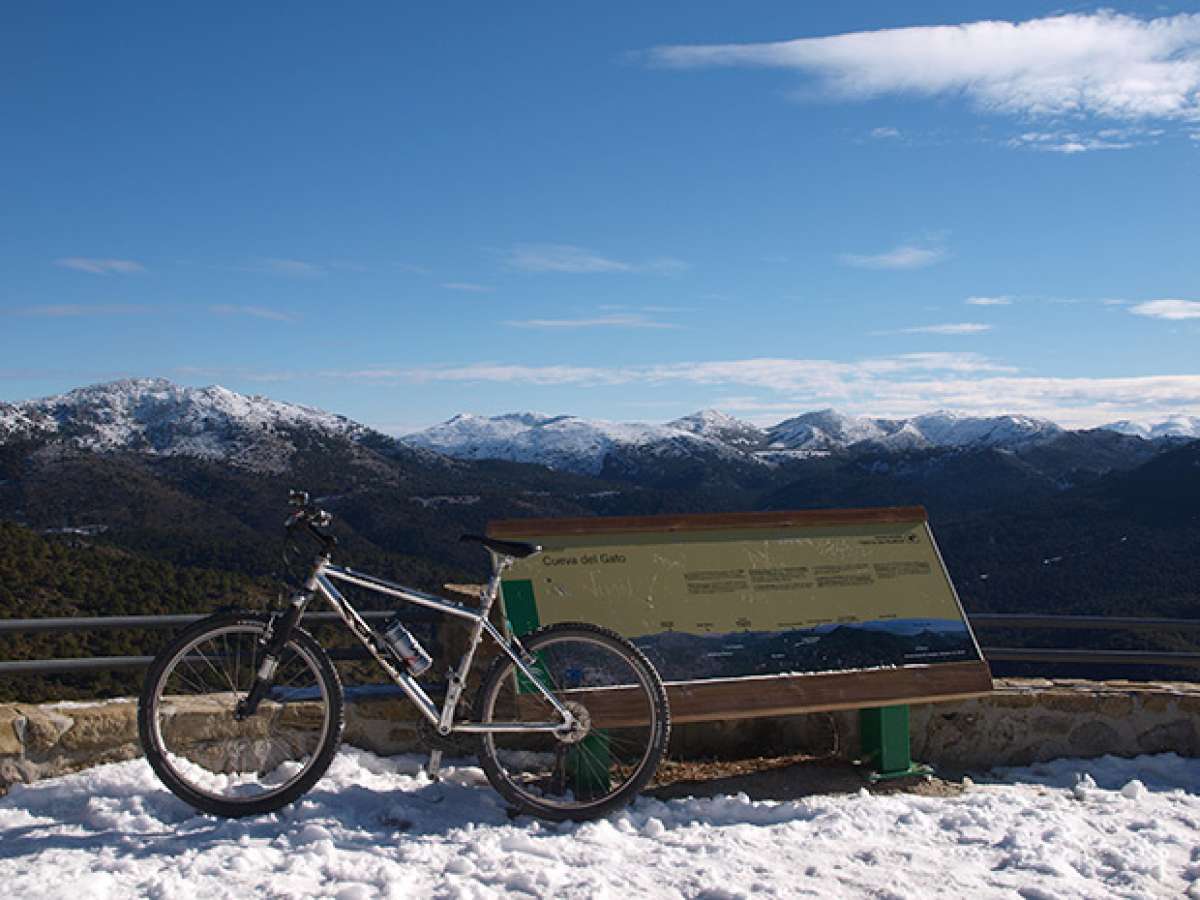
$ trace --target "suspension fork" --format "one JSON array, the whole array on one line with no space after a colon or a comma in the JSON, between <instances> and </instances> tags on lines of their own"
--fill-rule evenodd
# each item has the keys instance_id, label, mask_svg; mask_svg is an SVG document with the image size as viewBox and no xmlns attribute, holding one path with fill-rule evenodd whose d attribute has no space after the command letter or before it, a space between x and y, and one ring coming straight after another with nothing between
<instances>
[{"instance_id":1,"label":"suspension fork","mask_svg":"<svg viewBox=\"0 0 1200 900\"><path fill-rule=\"evenodd\" d=\"M317 574L329 560L322 558L301 590L296 592L283 612L273 614L268 622L266 631L260 640L261 656L253 685L245 698L238 702L235 712L235 719L242 720L253 716L272 685L280 657L305 609L315 593Z\"/></svg>"}]
</instances>

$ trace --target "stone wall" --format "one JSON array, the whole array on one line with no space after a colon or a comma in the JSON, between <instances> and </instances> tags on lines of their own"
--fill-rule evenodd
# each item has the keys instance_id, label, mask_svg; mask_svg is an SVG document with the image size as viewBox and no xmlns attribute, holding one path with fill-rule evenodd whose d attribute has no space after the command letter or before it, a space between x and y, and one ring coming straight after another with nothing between
<instances>
[{"instance_id":1,"label":"stone wall","mask_svg":"<svg viewBox=\"0 0 1200 900\"><path fill-rule=\"evenodd\" d=\"M976 700L912 707L911 730L913 757L950 770L980 769L998 765L1024 765L1061 757L1093 757L1109 754L1128 757L1146 753L1176 752L1183 756L1200 757L1200 683L1015 679L1001 679L994 694Z\"/></svg>"},{"instance_id":2,"label":"stone wall","mask_svg":"<svg viewBox=\"0 0 1200 900\"><path fill-rule=\"evenodd\" d=\"M1123 756L1170 751L1200 757L1200 684L1028 679L998 679L994 693L977 699L913 707L910 715L913 757L948 772L983 769L998 765L1022 765L1064 756L1091 757L1107 754ZM102 763L133 758L139 754L134 700L116 700L103 702L0 706L0 791L8 784L35 780ZM736 720L680 726L673 730L672 755L689 758L768 756L799 753L852 759L858 752L858 715L854 712L835 712L774 719ZM345 742L384 754L421 750L412 708L401 698L360 698L348 704Z\"/></svg>"}]
</instances>

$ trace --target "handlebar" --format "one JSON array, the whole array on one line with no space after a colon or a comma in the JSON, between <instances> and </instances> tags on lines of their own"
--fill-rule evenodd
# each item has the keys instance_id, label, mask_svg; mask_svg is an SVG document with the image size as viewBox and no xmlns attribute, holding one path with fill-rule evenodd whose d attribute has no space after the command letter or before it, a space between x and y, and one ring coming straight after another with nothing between
<instances>
[{"instance_id":1,"label":"handlebar","mask_svg":"<svg viewBox=\"0 0 1200 900\"><path fill-rule=\"evenodd\" d=\"M284 524L289 534L293 534L295 529L303 527L310 535L320 543L324 552L329 553L337 544L337 537L322 530L328 527L332 522L332 515L312 503L308 492L290 490L288 504L297 508Z\"/></svg>"}]
</instances>

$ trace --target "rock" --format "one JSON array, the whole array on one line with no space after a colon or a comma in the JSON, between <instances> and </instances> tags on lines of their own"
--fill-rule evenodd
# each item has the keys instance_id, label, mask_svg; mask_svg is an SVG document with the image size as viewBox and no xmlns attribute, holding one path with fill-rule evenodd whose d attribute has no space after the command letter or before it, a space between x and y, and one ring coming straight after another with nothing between
<instances>
[{"instance_id":1,"label":"rock","mask_svg":"<svg viewBox=\"0 0 1200 900\"><path fill-rule=\"evenodd\" d=\"M24 723L24 716L16 709L12 707L0 707L0 756L20 756L23 752L23 744L21 739Z\"/></svg>"},{"instance_id":2,"label":"rock","mask_svg":"<svg viewBox=\"0 0 1200 900\"><path fill-rule=\"evenodd\" d=\"M1195 719L1176 719L1176 720L1160 724L1139 734L1137 740L1139 749L1147 753L1175 752L1187 756L1195 755L1200 749Z\"/></svg>"},{"instance_id":3,"label":"rock","mask_svg":"<svg viewBox=\"0 0 1200 900\"><path fill-rule=\"evenodd\" d=\"M1109 724L1099 721L1087 721L1075 727L1069 734L1068 743L1074 755L1085 757L1099 756L1108 753L1119 753L1120 746L1116 730Z\"/></svg>"},{"instance_id":4,"label":"rock","mask_svg":"<svg viewBox=\"0 0 1200 900\"><path fill-rule=\"evenodd\" d=\"M63 734L72 726L74 720L48 707L25 706L17 708L24 715L24 732L22 736L26 755L45 754L54 748Z\"/></svg>"},{"instance_id":5,"label":"rock","mask_svg":"<svg viewBox=\"0 0 1200 900\"><path fill-rule=\"evenodd\" d=\"M75 752L90 752L104 750L116 744L124 744L138 741L136 718L137 706L132 700L88 706L72 707L62 711L70 717L72 724L60 735L59 744L64 750ZM53 707L48 707L49 711L54 712Z\"/></svg>"}]
</instances>

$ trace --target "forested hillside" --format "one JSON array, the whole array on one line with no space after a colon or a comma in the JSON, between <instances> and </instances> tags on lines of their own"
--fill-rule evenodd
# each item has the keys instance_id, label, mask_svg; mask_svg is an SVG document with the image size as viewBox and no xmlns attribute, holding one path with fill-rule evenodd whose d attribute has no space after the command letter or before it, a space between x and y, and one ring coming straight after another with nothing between
<instances>
[{"instance_id":1,"label":"forested hillside","mask_svg":"<svg viewBox=\"0 0 1200 900\"><path fill-rule=\"evenodd\" d=\"M286 409L267 425L252 427L231 412L214 434L195 424L190 406L170 430L146 427L129 447L91 446L99 438L62 412L56 432L13 431L0 445L0 618L204 611L225 604L258 604L276 597L288 579L282 561L282 529L288 488L307 488L335 517L340 561L425 590L486 576L486 555L456 538L504 518L902 505L924 505L968 612L1038 612L1191 617L1200 609L1200 442L1156 442L1110 432L1064 432L1016 449L985 445L898 450L871 444L764 464L733 455L683 456L626 449L592 476L516 462L452 459L343 423L311 425L312 411ZM0 658L149 652L161 635L115 633L100 635L46 635L0 639ZM988 634L985 643L1186 648L1192 637L1108 634ZM108 674L95 679L22 679L0 686L6 697L126 690L136 679Z\"/></svg>"},{"instance_id":2,"label":"forested hillside","mask_svg":"<svg viewBox=\"0 0 1200 900\"><path fill-rule=\"evenodd\" d=\"M262 606L273 596L271 582L216 568L185 567L141 556L111 545L65 536L47 538L13 523L0 522L0 608L6 618L33 618L191 613L209 611L225 605ZM98 631L93 633L0 635L0 659L149 654L165 637L163 633L132 631ZM84 675L0 678L0 700L32 701L52 697L129 693L141 677L135 673L115 671Z\"/></svg>"}]
</instances>

